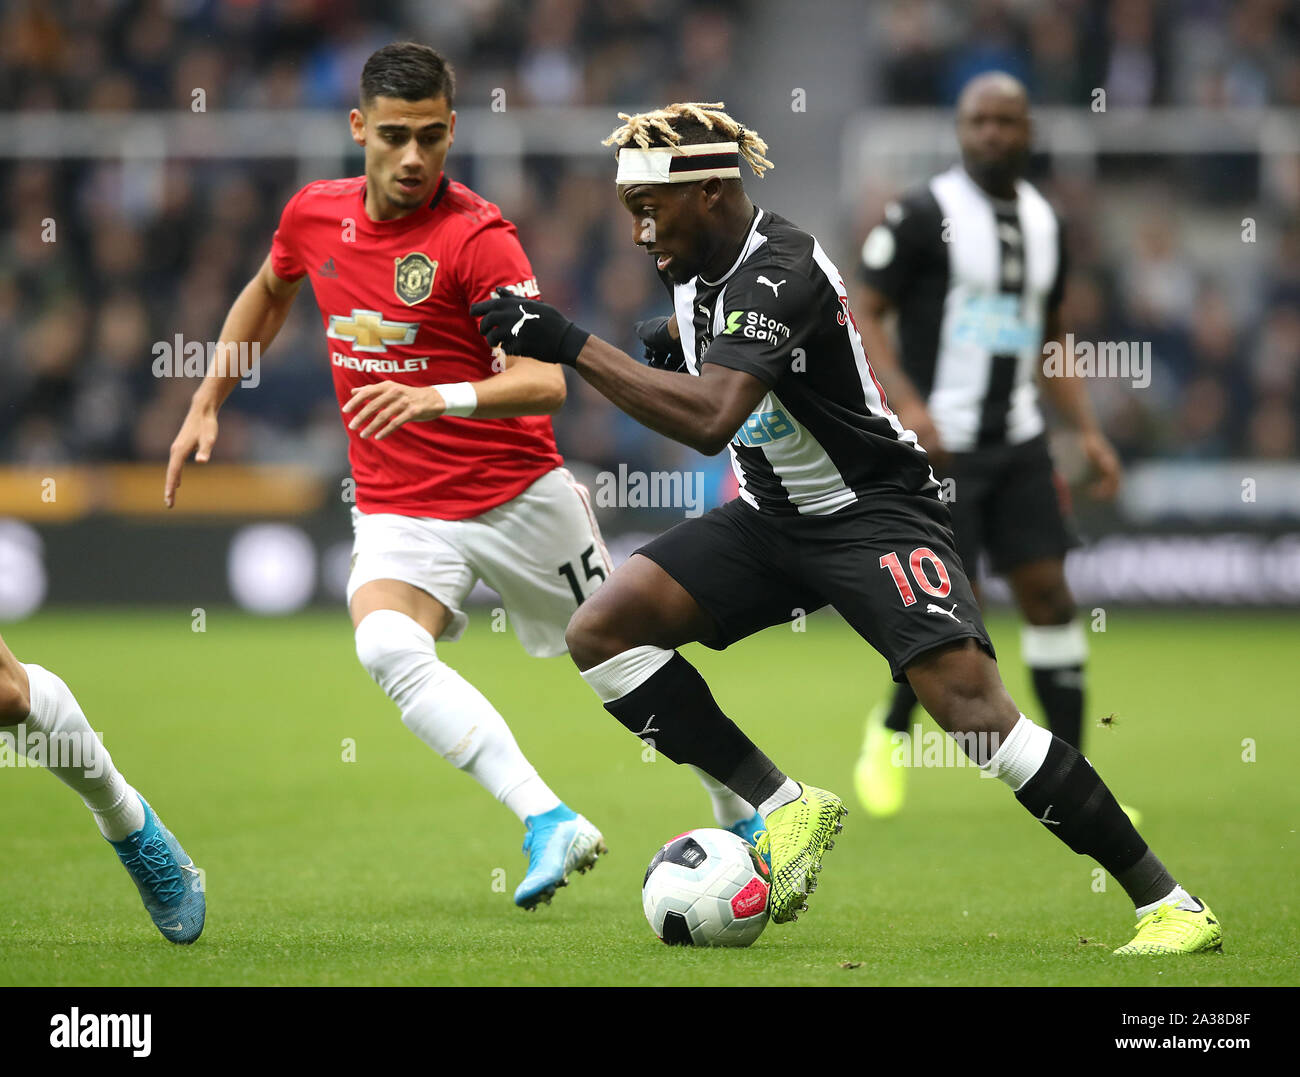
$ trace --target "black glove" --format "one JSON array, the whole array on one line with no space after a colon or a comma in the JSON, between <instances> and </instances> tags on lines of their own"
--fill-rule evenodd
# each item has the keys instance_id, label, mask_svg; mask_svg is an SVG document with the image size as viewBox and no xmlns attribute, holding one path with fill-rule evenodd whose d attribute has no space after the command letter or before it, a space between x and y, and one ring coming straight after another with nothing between
<instances>
[{"instance_id":1,"label":"black glove","mask_svg":"<svg viewBox=\"0 0 1300 1077\"><path fill-rule=\"evenodd\" d=\"M529 356L541 361L573 366L590 333L572 323L553 307L540 301L521 299L502 287L497 289L497 297L470 306L470 315L482 319L479 328L491 346L499 346L508 354Z\"/></svg>"},{"instance_id":2,"label":"black glove","mask_svg":"<svg viewBox=\"0 0 1300 1077\"><path fill-rule=\"evenodd\" d=\"M634 330L645 346L645 358L649 366L676 372L686 371L685 358L680 339L672 337L668 328L670 317L658 317L635 323Z\"/></svg>"}]
</instances>

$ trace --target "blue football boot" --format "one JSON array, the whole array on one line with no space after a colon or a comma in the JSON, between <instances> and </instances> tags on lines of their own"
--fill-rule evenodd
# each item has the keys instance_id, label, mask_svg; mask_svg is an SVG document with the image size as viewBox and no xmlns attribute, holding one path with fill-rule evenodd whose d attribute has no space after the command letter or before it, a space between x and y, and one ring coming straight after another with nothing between
<instances>
[{"instance_id":1,"label":"blue football boot","mask_svg":"<svg viewBox=\"0 0 1300 1077\"><path fill-rule=\"evenodd\" d=\"M767 828L762 818L756 811L750 818L738 822L725 828L728 832L735 834L748 844L756 847L759 834Z\"/></svg>"},{"instance_id":2,"label":"blue football boot","mask_svg":"<svg viewBox=\"0 0 1300 1077\"><path fill-rule=\"evenodd\" d=\"M756 812L752 816L739 822L722 828L736 835L743 842L758 848L758 835L768 828L761 815ZM772 862L766 853L760 853L769 868L772 866Z\"/></svg>"},{"instance_id":3,"label":"blue football boot","mask_svg":"<svg viewBox=\"0 0 1300 1077\"><path fill-rule=\"evenodd\" d=\"M177 840L156 816L146 800L140 797L145 813L145 825L121 841L109 841L137 887L149 915L163 936L173 943L186 944L194 942L202 933L205 917L205 899L201 873Z\"/></svg>"},{"instance_id":4,"label":"blue football boot","mask_svg":"<svg viewBox=\"0 0 1300 1077\"><path fill-rule=\"evenodd\" d=\"M527 817L525 823L527 830L522 850L529 855L529 871L514 893L514 900L517 905L532 912L541 901L550 903L558 887L567 885L568 874L575 870L584 873L595 864L599 855L608 851L602 835L590 822L562 803L548 812Z\"/></svg>"}]
</instances>

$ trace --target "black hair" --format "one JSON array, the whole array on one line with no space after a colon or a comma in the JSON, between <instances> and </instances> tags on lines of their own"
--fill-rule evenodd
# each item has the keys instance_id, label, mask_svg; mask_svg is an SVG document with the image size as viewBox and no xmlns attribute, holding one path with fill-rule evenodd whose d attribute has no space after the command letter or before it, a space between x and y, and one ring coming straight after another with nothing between
<instances>
[{"instance_id":1,"label":"black hair","mask_svg":"<svg viewBox=\"0 0 1300 1077\"><path fill-rule=\"evenodd\" d=\"M363 108L379 96L414 101L444 97L449 107L454 107L455 80L453 68L438 52L428 46L412 42L400 42L384 46L369 56L363 68L360 83L360 100Z\"/></svg>"}]
</instances>

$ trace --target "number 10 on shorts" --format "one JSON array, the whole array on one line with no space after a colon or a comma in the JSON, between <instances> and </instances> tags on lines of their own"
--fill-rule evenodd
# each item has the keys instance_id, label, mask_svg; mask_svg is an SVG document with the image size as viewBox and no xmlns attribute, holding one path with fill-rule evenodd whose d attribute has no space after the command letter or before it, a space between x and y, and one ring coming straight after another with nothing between
<instances>
[{"instance_id":1,"label":"number 10 on shorts","mask_svg":"<svg viewBox=\"0 0 1300 1077\"><path fill-rule=\"evenodd\" d=\"M911 574L920 590L931 596L941 598L947 597L951 590L951 581L946 568L936 554L927 547L919 547L912 551L909 560ZM890 552L880 558L879 565L890 572L905 607L915 604L917 600L915 593L897 553ZM937 585L931 583L927 574L927 560L931 564L938 579Z\"/></svg>"}]
</instances>

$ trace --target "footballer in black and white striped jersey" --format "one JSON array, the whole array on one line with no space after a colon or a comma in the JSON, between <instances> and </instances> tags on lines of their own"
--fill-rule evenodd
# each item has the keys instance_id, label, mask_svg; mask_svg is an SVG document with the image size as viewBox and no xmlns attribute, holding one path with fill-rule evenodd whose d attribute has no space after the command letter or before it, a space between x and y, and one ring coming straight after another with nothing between
<instances>
[{"instance_id":1,"label":"footballer in black and white striped jersey","mask_svg":"<svg viewBox=\"0 0 1300 1077\"><path fill-rule=\"evenodd\" d=\"M704 363L714 363L751 374L767 385L769 391L729 444L741 498L752 507L776 515L825 515L884 491L914 493L937 491L938 484L914 437L889 410L850 313L842 276L815 238L774 213L755 207L753 221L735 262L715 281L698 274L681 284L660 273L671 290L687 371L698 376Z\"/></svg>"},{"instance_id":2,"label":"footballer in black and white striped jersey","mask_svg":"<svg viewBox=\"0 0 1300 1077\"><path fill-rule=\"evenodd\" d=\"M983 190L959 163L887 205L884 218L868 235L862 249L861 280L894 302L899 314L900 359L906 373L922 395L947 452L1026 442L1044 431L1036 384L1048 314L1061 305L1066 267L1061 221L1046 199L1024 178L1014 182L1014 199L999 199Z\"/></svg>"}]
</instances>

